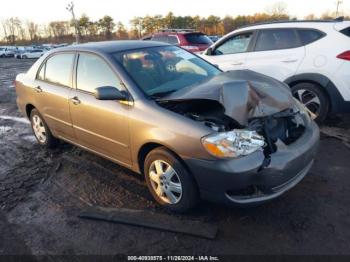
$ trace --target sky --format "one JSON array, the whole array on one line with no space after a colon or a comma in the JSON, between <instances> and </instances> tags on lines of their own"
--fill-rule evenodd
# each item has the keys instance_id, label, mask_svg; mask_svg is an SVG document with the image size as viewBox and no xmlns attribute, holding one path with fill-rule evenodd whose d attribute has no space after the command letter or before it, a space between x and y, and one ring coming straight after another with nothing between
<instances>
[{"instance_id":1,"label":"sky","mask_svg":"<svg viewBox=\"0 0 350 262\"><path fill-rule=\"evenodd\" d=\"M226 15L236 16L237 15L247 15L265 11L266 7L280 1L280 0L199 0L74 0L75 5L76 15L79 16L84 13L94 20L98 19L105 15L110 15L116 21L120 21L127 25L132 17L159 14L164 15L171 11L176 15L198 15L205 17L213 14L222 17ZM30 20L39 23L45 23L56 20L67 20L71 18L69 13L65 8L71 0L0 0L2 8L0 10L0 21L10 17L18 17L24 20ZM327 11L335 11L336 0L283 0L288 4L288 14L301 18L311 13L319 15ZM340 8L350 14L350 0L344 0Z\"/></svg>"}]
</instances>

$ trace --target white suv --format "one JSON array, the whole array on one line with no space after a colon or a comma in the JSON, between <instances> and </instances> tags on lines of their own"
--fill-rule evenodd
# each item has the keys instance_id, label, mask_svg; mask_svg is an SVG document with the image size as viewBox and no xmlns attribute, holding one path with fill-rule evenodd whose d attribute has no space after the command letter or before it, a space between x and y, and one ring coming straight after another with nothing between
<instances>
[{"instance_id":1,"label":"white suv","mask_svg":"<svg viewBox=\"0 0 350 262\"><path fill-rule=\"evenodd\" d=\"M309 108L317 117L318 122L323 121L329 112L335 113L350 112L350 22L339 19L328 21L299 21L277 22L250 26L233 31L222 38L205 51L201 56L213 64L218 65L223 71L243 69L253 70L268 75L288 84L291 88L294 96Z\"/></svg>"}]
</instances>

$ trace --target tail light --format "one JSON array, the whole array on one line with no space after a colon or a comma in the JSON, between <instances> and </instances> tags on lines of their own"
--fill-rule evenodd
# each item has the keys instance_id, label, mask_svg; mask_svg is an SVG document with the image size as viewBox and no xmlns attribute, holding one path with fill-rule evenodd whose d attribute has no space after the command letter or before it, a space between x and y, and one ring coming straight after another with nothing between
<instances>
[{"instance_id":1,"label":"tail light","mask_svg":"<svg viewBox=\"0 0 350 262\"><path fill-rule=\"evenodd\" d=\"M350 61L350 51L346 51L342 53L337 56L337 58L345 60Z\"/></svg>"}]
</instances>

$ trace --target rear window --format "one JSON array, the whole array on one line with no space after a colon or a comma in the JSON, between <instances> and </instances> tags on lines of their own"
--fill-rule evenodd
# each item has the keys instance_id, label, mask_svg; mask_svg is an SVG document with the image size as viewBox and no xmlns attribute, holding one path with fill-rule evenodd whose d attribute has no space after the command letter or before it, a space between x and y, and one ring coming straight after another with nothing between
<instances>
[{"instance_id":1,"label":"rear window","mask_svg":"<svg viewBox=\"0 0 350 262\"><path fill-rule=\"evenodd\" d=\"M346 28L340 31L340 32L349 37L350 37L350 27L349 27L347 28Z\"/></svg>"},{"instance_id":2,"label":"rear window","mask_svg":"<svg viewBox=\"0 0 350 262\"><path fill-rule=\"evenodd\" d=\"M211 45L213 43L211 39L205 35L203 34L185 34L184 36L189 43L194 44L202 44Z\"/></svg>"},{"instance_id":3,"label":"rear window","mask_svg":"<svg viewBox=\"0 0 350 262\"><path fill-rule=\"evenodd\" d=\"M297 36L294 30L292 29L272 29L267 30L263 30L259 33L256 46L255 51L259 51L276 50L294 48L300 46Z\"/></svg>"},{"instance_id":4,"label":"rear window","mask_svg":"<svg viewBox=\"0 0 350 262\"><path fill-rule=\"evenodd\" d=\"M152 37L151 40L154 41L166 42L167 44L168 39L167 41L167 36L165 35L156 35Z\"/></svg>"},{"instance_id":5,"label":"rear window","mask_svg":"<svg viewBox=\"0 0 350 262\"><path fill-rule=\"evenodd\" d=\"M309 29L299 29L297 30L301 41L302 41L303 45L306 45L316 41L322 38L322 37L326 34L322 32L317 30Z\"/></svg>"},{"instance_id":6,"label":"rear window","mask_svg":"<svg viewBox=\"0 0 350 262\"><path fill-rule=\"evenodd\" d=\"M167 39L168 43L171 44L178 44L179 42L177 36L175 36L169 35Z\"/></svg>"}]
</instances>

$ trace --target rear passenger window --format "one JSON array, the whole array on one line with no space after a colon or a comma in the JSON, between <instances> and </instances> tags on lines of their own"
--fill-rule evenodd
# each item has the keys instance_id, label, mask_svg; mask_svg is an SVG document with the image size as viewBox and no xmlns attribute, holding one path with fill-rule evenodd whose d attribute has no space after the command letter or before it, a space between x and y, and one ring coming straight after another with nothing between
<instances>
[{"instance_id":1,"label":"rear passenger window","mask_svg":"<svg viewBox=\"0 0 350 262\"><path fill-rule=\"evenodd\" d=\"M261 51L276 50L294 48L300 46L297 36L294 30L295 29L274 29L270 30L263 30L259 33L255 49L255 51Z\"/></svg>"},{"instance_id":2,"label":"rear passenger window","mask_svg":"<svg viewBox=\"0 0 350 262\"><path fill-rule=\"evenodd\" d=\"M50 58L46 61L45 80L46 81L56 84L68 87L71 87L72 65L73 67L74 54L57 54Z\"/></svg>"},{"instance_id":3,"label":"rear passenger window","mask_svg":"<svg viewBox=\"0 0 350 262\"><path fill-rule=\"evenodd\" d=\"M121 86L120 81L116 75L108 65L108 64L96 55L86 54L80 54L78 59L77 76L77 89L92 93L94 93L96 88L105 86L109 86L114 87L120 90L122 89Z\"/></svg>"},{"instance_id":4,"label":"rear passenger window","mask_svg":"<svg viewBox=\"0 0 350 262\"><path fill-rule=\"evenodd\" d=\"M323 37L325 34L317 30L309 29L298 29L299 36L301 41L304 44L302 45L306 45L316 41Z\"/></svg>"},{"instance_id":5,"label":"rear passenger window","mask_svg":"<svg viewBox=\"0 0 350 262\"><path fill-rule=\"evenodd\" d=\"M347 28L346 28L342 30L341 29L341 33L342 33L347 36L350 37L350 27L349 27Z\"/></svg>"}]
</instances>

